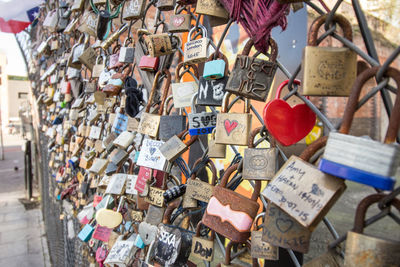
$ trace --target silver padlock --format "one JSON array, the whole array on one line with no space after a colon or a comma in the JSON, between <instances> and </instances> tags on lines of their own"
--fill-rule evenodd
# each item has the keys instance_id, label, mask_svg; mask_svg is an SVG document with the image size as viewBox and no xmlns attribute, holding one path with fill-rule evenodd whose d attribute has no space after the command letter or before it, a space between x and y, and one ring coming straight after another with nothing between
<instances>
[{"instance_id":1,"label":"silver padlock","mask_svg":"<svg viewBox=\"0 0 400 267\"><path fill-rule=\"evenodd\" d=\"M191 63L196 64L201 63L206 61L210 54L214 53L214 49L210 46L210 40L207 35L207 31L205 27L201 25L198 26L200 27L202 34L203 38L197 39L192 40L191 38L196 28L194 26L189 32L189 41L185 43L184 58L184 62L187 63Z\"/></svg>"},{"instance_id":2,"label":"silver padlock","mask_svg":"<svg viewBox=\"0 0 400 267\"><path fill-rule=\"evenodd\" d=\"M123 45L120 49L119 56L119 62L122 63L133 63L134 59L134 43L132 38L130 37L126 39L125 40ZM132 47L127 46L129 45L132 45Z\"/></svg>"}]
</instances>

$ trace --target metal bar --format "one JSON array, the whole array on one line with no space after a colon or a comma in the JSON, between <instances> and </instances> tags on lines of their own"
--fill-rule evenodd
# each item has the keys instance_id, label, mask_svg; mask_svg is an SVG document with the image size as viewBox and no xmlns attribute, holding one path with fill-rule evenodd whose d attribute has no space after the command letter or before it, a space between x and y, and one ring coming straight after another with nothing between
<instances>
[{"instance_id":1,"label":"metal bar","mask_svg":"<svg viewBox=\"0 0 400 267\"><path fill-rule=\"evenodd\" d=\"M323 221L324 223L334 238L337 239L339 238L339 236L336 230L329 220L325 217L324 216Z\"/></svg>"},{"instance_id":2,"label":"metal bar","mask_svg":"<svg viewBox=\"0 0 400 267\"><path fill-rule=\"evenodd\" d=\"M389 209L384 209L386 210L382 210L381 212L374 216L368 219L364 222L364 227L366 227L374 223L389 214ZM343 235L330 244L329 243L329 248L333 248L337 246L344 241L347 237L347 233Z\"/></svg>"},{"instance_id":3,"label":"metal bar","mask_svg":"<svg viewBox=\"0 0 400 267\"><path fill-rule=\"evenodd\" d=\"M392 62L395 60L400 53L400 46L398 46L394 52L390 55L379 70L376 76L377 81L381 81L383 75Z\"/></svg>"},{"instance_id":4,"label":"metal bar","mask_svg":"<svg viewBox=\"0 0 400 267\"><path fill-rule=\"evenodd\" d=\"M288 252L293 262L296 267L301 267L301 266L297 258L294 253L291 249L287 249Z\"/></svg>"}]
</instances>

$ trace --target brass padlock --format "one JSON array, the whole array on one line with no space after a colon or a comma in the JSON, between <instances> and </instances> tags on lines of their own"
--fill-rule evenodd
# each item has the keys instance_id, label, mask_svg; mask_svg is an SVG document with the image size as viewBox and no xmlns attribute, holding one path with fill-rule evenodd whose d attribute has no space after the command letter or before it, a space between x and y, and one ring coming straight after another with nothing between
<instances>
[{"instance_id":1,"label":"brass padlock","mask_svg":"<svg viewBox=\"0 0 400 267\"><path fill-rule=\"evenodd\" d=\"M181 155L188 150L189 146L191 145L197 140L198 136L192 136L190 140L185 143L180 139L184 139L188 132L189 131L185 130L177 135L175 135L168 140L159 148L161 152L168 161L173 162Z\"/></svg>"},{"instance_id":2,"label":"brass padlock","mask_svg":"<svg viewBox=\"0 0 400 267\"><path fill-rule=\"evenodd\" d=\"M215 232L211 231L210 237L208 239L200 237L200 232L202 224L200 220L196 228L196 233L192 240L192 246L191 255L202 260L204 260L210 262L213 260L214 252L214 246Z\"/></svg>"},{"instance_id":3,"label":"brass padlock","mask_svg":"<svg viewBox=\"0 0 400 267\"><path fill-rule=\"evenodd\" d=\"M96 57L95 65L93 66L92 73L92 78L99 78L105 67L105 63L106 59L105 55L100 56L100 55ZM99 61L100 59L102 60L101 62Z\"/></svg>"},{"instance_id":4,"label":"brass padlock","mask_svg":"<svg viewBox=\"0 0 400 267\"><path fill-rule=\"evenodd\" d=\"M161 104L159 108L158 114L151 114L150 111L151 107L153 104L154 98L157 88L158 81L163 72L159 71L154 78L153 87L150 93L146 107L145 112L143 112L140 121L138 128L138 132L144 134L148 135L152 137L157 137L158 133L161 115L163 111L163 106L166 100L171 80L171 73L166 69L163 71L167 75L167 79L164 86Z\"/></svg>"},{"instance_id":5,"label":"brass padlock","mask_svg":"<svg viewBox=\"0 0 400 267\"><path fill-rule=\"evenodd\" d=\"M151 57L157 57L165 55L172 54L173 52L172 44L171 39L168 33L158 33L160 34L155 34L145 35L145 42L147 46L147 48Z\"/></svg>"},{"instance_id":6,"label":"brass padlock","mask_svg":"<svg viewBox=\"0 0 400 267\"><path fill-rule=\"evenodd\" d=\"M304 50L304 63L303 95L326 96L349 96L354 80L355 82L357 71L357 54L353 51L346 47L321 47L317 46L318 32L319 28L325 23L328 15L322 15L315 20L311 25L308 40L308 44ZM342 15L337 14L333 16L333 22L338 23L342 30L346 39L352 42L352 28L350 22Z\"/></svg>"},{"instance_id":7,"label":"brass padlock","mask_svg":"<svg viewBox=\"0 0 400 267\"><path fill-rule=\"evenodd\" d=\"M92 71L93 68L96 63L96 51L91 47L87 47L79 57L79 61L84 65L90 70Z\"/></svg>"},{"instance_id":8,"label":"brass padlock","mask_svg":"<svg viewBox=\"0 0 400 267\"><path fill-rule=\"evenodd\" d=\"M250 100L246 98L244 102L244 113L228 113L228 103L231 93L227 92L224 97L223 102L221 113L217 113L216 131L216 135L215 139L217 144L238 145L242 145L247 146L251 127L252 120L252 116L250 113Z\"/></svg>"},{"instance_id":9,"label":"brass padlock","mask_svg":"<svg viewBox=\"0 0 400 267\"><path fill-rule=\"evenodd\" d=\"M222 4L217 0L203 0L201 1L197 1L196 8L196 13L201 14L208 15L220 18L224 18L225 19L229 18L229 14Z\"/></svg>"},{"instance_id":10,"label":"brass padlock","mask_svg":"<svg viewBox=\"0 0 400 267\"><path fill-rule=\"evenodd\" d=\"M146 0L130 0L125 2L125 6L123 10L123 19L128 21L142 18L144 15L145 8L146 4Z\"/></svg>"},{"instance_id":11,"label":"brass padlock","mask_svg":"<svg viewBox=\"0 0 400 267\"><path fill-rule=\"evenodd\" d=\"M226 156L226 145L224 144L217 144L215 141L215 133L216 129L214 128L212 132L211 136L208 142L208 157L211 158L225 158Z\"/></svg>"},{"instance_id":12,"label":"brass padlock","mask_svg":"<svg viewBox=\"0 0 400 267\"><path fill-rule=\"evenodd\" d=\"M179 9L179 5L176 5L174 9L174 15L171 15L169 24L168 31L172 33L187 32L190 30L191 26L191 15L187 13L185 14L181 14L181 12L186 9L184 7Z\"/></svg>"},{"instance_id":13,"label":"brass padlock","mask_svg":"<svg viewBox=\"0 0 400 267\"><path fill-rule=\"evenodd\" d=\"M251 131L249 138L248 144L249 148L245 149L243 159L243 179L260 180L271 180L275 173L277 150L275 146L275 140L272 140L272 136L270 139L270 148L255 148L254 141L256 135L262 131L262 127L258 127Z\"/></svg>"},{"instance_id":14,"label":"brass padlock","mask_svg":"<svg viewBox=\"0 0 400 267\"><path fill-rule=\"evenodd\" d=\"M375 237L363 234L365 222L364 222L367 210L371 206L375 203L382 201L388 196L384 194L373 194L361 200L357 207L354 223L353 231L348 232L347 236L344 266L347 267L360 267L358 266L369 267L383 266L392 267L399 266L400 260L400 242L392 240ZM398 198L394 198L390 204L400 212L400 201Z\"/></svg>"},{"instance_id":15,"label":"brass padlock","mask_svg":"<svg viewBox=\"0 0 400 267\"><path fill-rule=\"evenodd\" d=\"M97 16L94 12L90 11L85 11L80 20L81 22L79 26L78 27L78 31L82 32L94 37L97 37L96 30L97 32Z\"/></svg>"},{"instance_id":16,"label":"brass padlock","mask_svg":"<svg viewBox=\"0 0 400 267\"><path fill-rule=\"evenodd\" d=\"M169 11L174 9L176 0L158 0L156 6L160 11Z\"/></svg>"},{"instance_id":17,"label":"brass padlock","mask_svg":"<svg viewBox=\"0 0 400 267\"><path fill-rule=\"evenodd\" d=\"M253 229L251 233L251 257L254 258L258 259L279 260L279 247L275 246L272 245L262 240L262 231L258 231L260 227L265 227L264 225L258 226L257 225L259 219L264 217L265 213L265 212L258 214L254 220L253 227Z\"/></svg>"}]
</instances>

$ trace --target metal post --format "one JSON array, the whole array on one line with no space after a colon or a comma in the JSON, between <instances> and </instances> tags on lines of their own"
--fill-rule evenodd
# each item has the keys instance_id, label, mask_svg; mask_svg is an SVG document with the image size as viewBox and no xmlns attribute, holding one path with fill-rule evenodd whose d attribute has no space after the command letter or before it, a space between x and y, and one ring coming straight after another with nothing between
<instances>
[{"instance_id":1,"label":"metal post","mask_svg":"<svg viewBox=\"0 0 400 267\"><path fill-rule=\"evenodd\" d=\"M31 146L31 142L29 139L26 143L26 152L25 150L26 160L25 169L26 177L25 182L26 180L26 187L28 195L28 199L29 201L32 197L32 178L33 180L32 171L32 163Z\"/></svg>"}]
</instances>

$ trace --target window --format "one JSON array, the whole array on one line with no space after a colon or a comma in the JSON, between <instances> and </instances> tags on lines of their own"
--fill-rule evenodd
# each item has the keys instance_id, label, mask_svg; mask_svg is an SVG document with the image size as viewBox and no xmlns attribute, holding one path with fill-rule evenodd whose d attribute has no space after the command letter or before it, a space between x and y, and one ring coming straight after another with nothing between
<instances>
[{"instance_id":1,"label":"window","mask_svg":"<svg viewBox=\"0 0 400 267\"><path fill-rule=\"evenodd\" d=\"M28 97L28 93L27 93L22 92L18 93L18 99L27 99Z\"/></svg>"}]
</instances>

